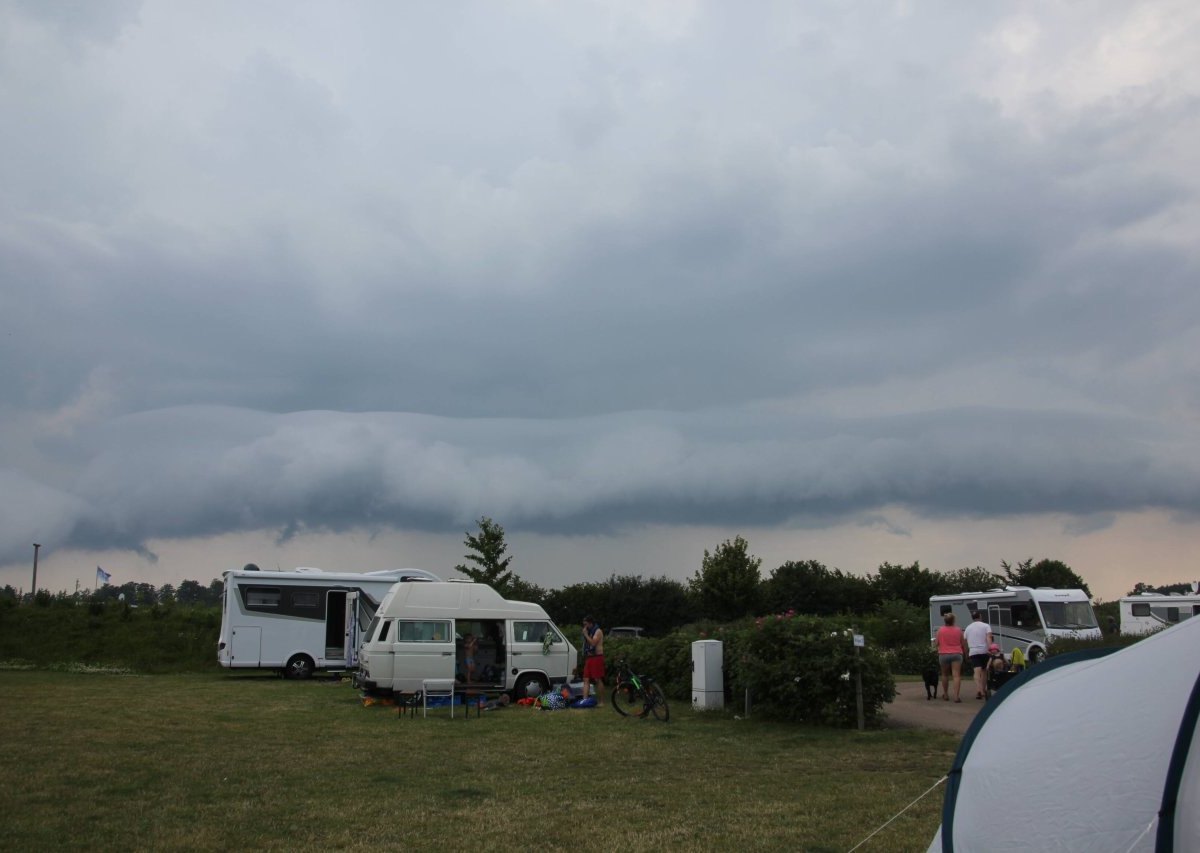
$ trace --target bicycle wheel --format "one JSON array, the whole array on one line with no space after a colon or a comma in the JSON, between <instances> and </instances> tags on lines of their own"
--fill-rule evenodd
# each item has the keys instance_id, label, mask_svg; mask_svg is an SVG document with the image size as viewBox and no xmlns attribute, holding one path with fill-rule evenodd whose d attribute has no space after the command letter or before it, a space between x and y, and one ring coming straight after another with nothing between
<instances>
[{"instance_id":1,"label":"bicycle wheel","mask_svg":"<svg viewBox=\"0 0 1200 853\"><path fill-rule=\"evenodd\" d=\"M646 698L646 703L650 710L657 719L664 722L668 721L669 717L669 707L666 699L660 687L653 683L646 686L645 690Z\"/></svg>"},{"instance_id":2,"label":"bicycle wheel","mask_svg":"<svg viewBox=\"0 0 1200 853\"><path fill-rule=\"evenodd\" d=\"M612 691L611 698L612 705L619 715L641 717L645 712L644 702L641 692L632 682L619 682Z\"/></svg>"}]
</instances>

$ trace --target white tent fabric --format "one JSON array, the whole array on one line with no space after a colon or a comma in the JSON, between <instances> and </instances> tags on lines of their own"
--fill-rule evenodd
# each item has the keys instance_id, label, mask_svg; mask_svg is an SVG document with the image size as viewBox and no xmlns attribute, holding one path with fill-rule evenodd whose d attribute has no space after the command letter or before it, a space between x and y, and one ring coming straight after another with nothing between
<instances>
[{"instance_id":1,"label":"white tent fabric","mask_svg":"<svg viewBox=\"0 0 1200 853\"><path fill-rule=\"evenodd\" d=\"M1004 687L978 716L960 746L947 788L941 827L928 851L1115 851L1200 851L1200 735L1196 732L1200 706L1200 621L1197 617L1114 652L1054 656ZM1172 805L1178 807L1160 822L1159 811Z\"/></svg>"}]
</instances>

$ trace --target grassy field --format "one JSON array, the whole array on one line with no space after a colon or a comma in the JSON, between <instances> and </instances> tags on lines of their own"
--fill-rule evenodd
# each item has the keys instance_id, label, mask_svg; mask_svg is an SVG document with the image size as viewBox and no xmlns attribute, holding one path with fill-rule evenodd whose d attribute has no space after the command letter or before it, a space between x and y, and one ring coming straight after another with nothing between
<instances>
[{"instance_id":1,"label":"grassy field","mask_svg":"<svg viewBox=\"0 0 1200 853\"><path fill-rule=\"evenodd\" d=\"M445 708L424 719L400 718L394 708L365 707L347 682L219 675L146 676L0 671L0 725L8 737L0 770L1 849L26 851L76 849L368 849L414 848L604 850L621 849L847 851L934 784L948 770L959 739L953 735L907 730L862 733L788 726L675 706L670 723L619 718L611 709L541 712L515 707L451 721ZM940 787L862 847L863 851L925 851L939 822Z\"/></svg>"}]
</instances>

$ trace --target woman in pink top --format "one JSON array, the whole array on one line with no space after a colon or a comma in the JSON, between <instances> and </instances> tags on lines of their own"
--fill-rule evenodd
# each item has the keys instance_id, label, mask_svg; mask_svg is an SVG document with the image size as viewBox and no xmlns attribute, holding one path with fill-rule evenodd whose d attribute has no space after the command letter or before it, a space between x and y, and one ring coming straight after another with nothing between
<instances>
[{"instance_id":1,"label":"woman in pink top","mask_svg":"<svg viewBox=\"0 0 1200 853\"><path fill-rule=\"evenodd\" d=\"M949 685L952 677L956 702L960 702L961 667L966 653L965 637L963 630L955 625L955 615L948 611L944 616L945 625L937 630L936 640L941 670L941 690L943 700L949 701Z\"/></svg>"}]
</instances>

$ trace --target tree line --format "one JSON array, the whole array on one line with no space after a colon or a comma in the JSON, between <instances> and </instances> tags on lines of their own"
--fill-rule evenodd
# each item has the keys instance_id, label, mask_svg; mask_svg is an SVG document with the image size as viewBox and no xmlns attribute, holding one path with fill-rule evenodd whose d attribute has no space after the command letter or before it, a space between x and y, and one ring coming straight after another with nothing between
<instances>
[{"instance_id":1,"label":"tree line","mask_svg":"<svg viewBox=\"0 0 1200 853\"><path fill-rule=\"evenodd\" d=\"M933 595L985 590L1008 585L1079 588L1091 595L1087 583L1069 566L1056 559L1002 561L999 573L978 566L945 572L928 569L915 562L909 565L884 563L865 576L848 573L815 560L787 561L763 575L762 560L751 553L748 541L739 535L705 551L699 569L685 583L671 578L613 573L607 580L575 583L550 590L524 580L514 570L502 526L486 516L479 518L476 533L466 532L464 561L453 569L473 580L490 585L507 598L540 603L559 625L575 625L586 615L593 615L603 626L630 625L642 627L649 635L663 635L681 626L701 622L729 622L749 616L788 612L818 616L844 615L875 618L887 624L912 626L904 633L917 633L917 625L925 625L929 598ZM23 599L41 605L120 601L132 606L219 606L223 580L215 579L206 585L194 580L158 587L145 583L129 583L70 594L40 591ZM0 605L17 603L22 595L9 585L0 590ZM1158 588L1158 591L1191 591L1187 583ZM1156 589L1139 582L1129 594Z\"/></svg>"}]
</instances>

